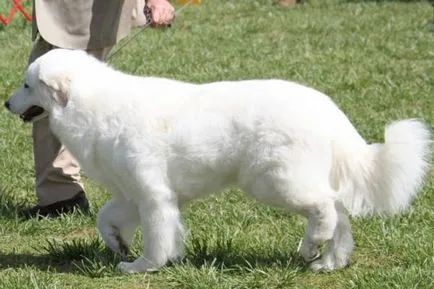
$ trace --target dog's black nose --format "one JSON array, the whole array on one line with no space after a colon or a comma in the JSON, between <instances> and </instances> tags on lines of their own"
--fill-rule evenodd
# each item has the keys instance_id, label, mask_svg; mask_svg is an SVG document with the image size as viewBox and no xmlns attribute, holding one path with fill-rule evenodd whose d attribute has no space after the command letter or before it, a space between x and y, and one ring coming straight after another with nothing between
<instances>
[{"instance_id":1,"label":"dog's black nose","mask_svg":"<svg viewBox=\"0 0 434 289\"><path fill-rule=\"evenodd\" d=\"M9 111L10 107L10 104L7 100L4 105L5 105L5 106Z\"/></svg>"}]
</instances>

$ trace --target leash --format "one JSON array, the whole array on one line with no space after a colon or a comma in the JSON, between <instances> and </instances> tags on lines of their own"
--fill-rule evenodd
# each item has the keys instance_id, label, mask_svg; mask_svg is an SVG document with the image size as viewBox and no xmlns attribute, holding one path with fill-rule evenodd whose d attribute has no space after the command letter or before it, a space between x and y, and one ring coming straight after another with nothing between
<instances>
[{"instance_id":1,"label":"leash","mask_svg":"<svg viewBox=\"0 0 434 289\"><path fill-rule=\"evenodd\" d=\"M146 23L126 41L121 45L107 57L107 62L110 60L131 42L139 36L145 29L150 28L148 27L152 25L152 12L150 8L146 5L144 6L143 12L145 15ZM189 5L194 2L196 1L194 0L188 0L182 7L175 11L174 16L174 18L184 9Z\"/></svg>"}]
</instances>

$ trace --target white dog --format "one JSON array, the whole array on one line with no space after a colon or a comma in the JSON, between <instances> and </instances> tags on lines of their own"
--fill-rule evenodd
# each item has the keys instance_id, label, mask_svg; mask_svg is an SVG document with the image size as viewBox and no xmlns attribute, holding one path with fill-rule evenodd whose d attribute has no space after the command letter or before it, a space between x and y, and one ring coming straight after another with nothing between
<instances>
[{"instance_id":1,"label":"white dog","mask_svg":"<svg viewBox=\"0 0 434 289\"><path fill-rule=\"evenodd\" d=\"M161 78L132 76L113 70L82 51L52 50L38 59L28 68L24 85L15 92L5 105L27 121L33 121L47 114L53 132L77 159L84 170L89 176L107 186L113 197L102 209L98 217L98 228L105 242L113 251L123 254L132 241L133 233L139 224L144 229L144 254L133 262L121 262L117 267L126 272L140 272L156 270L183 254L183 228L179 209L188 201L220 190L234 183L250 195L267 204L283 207L307 217L308 225L300 252L306 261L312 261L320 255L319 247L326 241L326 246L320 257L312 263L313 270L333 270L347 265L353 248L353 241L347 210L353 215L372 213L396 213L408 207L421 185L429 167L431 144L430 132L422 122L415 120L404 120L393 123L386 128L384 144L367 144L341 110L325 95L313 89L291 82L280 80L258 80L212 83L199 85Z\"/></svg>"}]
</instances>

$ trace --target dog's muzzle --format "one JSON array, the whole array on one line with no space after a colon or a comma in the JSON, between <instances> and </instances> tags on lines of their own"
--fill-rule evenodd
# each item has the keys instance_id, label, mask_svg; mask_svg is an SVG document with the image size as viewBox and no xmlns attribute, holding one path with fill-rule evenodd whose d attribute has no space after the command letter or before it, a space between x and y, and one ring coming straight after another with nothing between
<instances>
[{"instance_id":1,"label":"dog's muzzle","mask_svg":"<svg viewBox=\"0 0 434 289\"><path fill-rule=\"evenodd\" d=\"M29 122L33 120L35 118L43 113L44 113L44 109L38 106L31 106L31 107L21 114L18 116L25 122ZM9 102L5 102L5 106L9 111L10 109L10 104Z\"/></svg>"},{"instance_id":2,"label":"dog's muzzle","mask_svg":"<svg viewBox=\"0 0 434 289\"><path fill-rule=\"evenodd\" d=\"M32 106L22 114L21 113L20 118L25 122L29 122L33 120L35 118L40 115L44 112L44 109L38 106Z\"/></svg>"}]
</instances>

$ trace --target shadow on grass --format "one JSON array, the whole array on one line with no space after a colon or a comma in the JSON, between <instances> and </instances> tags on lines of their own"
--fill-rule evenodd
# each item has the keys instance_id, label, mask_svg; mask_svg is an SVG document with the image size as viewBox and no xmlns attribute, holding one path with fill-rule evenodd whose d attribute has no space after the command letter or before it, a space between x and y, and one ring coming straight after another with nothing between
<instances>
[{"instance_id":1,"label":"shadow on grass","mask_svg":"<svg viewBox=\"0 0 434 289\"><path fill-rule=\"evenodd\" d=\"M185 258L183 259L182 263L191 265L195 267L200 268L204 266L227 269L233 272L251 271L258 268L271 267L277 268L276 267L303 271L308 270L307 264L298 253L292 252L285 253L277 250L266 253L250 252L238 252L217 250L215 251L209 251L206 255L198 254L190 254Z\"/></svg>"},{"instance_id":2,"label":"shadow on grass","mask_svg":"<svg viewBox=\"0 0 434 289\"><path fill-rule=\"evenodd\" d=\"M120 256L113 253L105 247L103 241L99 238L90 239L75 239L64 242L58 242L47 240L44 246L38 249L40 254L36 255L16 253L5 254L0 252L0 269L13 268L35 267L43 271L52 270L50 271L83 275L94 278L113 276L121 274L115 267L122 260ZM307 270L307 265L296 252L287 252L279 250L274 250L265 253L254 251L240 251L232 247L230 241L225 242L216 247L210 248L204 242L194 241L188 250L184 259L178 265L172 264L168 266L180 266L187 265L199 268L205 266L227 269L228 271L233 273L249 271L259 268L268 267L275 267L296 269L302 271ZM130 262L140 254L134 251L129 259Z\"/></svg>"},{"instance_id":3,"label":"shadow on grass","mask_svg":"<svg viewBox=\"0 0 434 289\"><path fill-rule=\"evenodd\" d=\"M13 189L8 187L4 187L0 186L0 215L2 219L7 219L12 220L19 219L25 221L26 219L23 214L24 210L29 208L29 205L27 204L21 199L16 194Z\"/></svg>"},{"instance_id":4,"label":"shadow on grass","mask_svg":"<svg viewBox=\"0 0 434 289\"><path fill-rule=\"evenodd\" d=\"M46 271L50 269L60 272L72 272L72 266L71 262L59 262L53 259L49 254L37 255L19 253L15 253L5 254L0 251L0 269L15 268L35 267L43 271Z\"/></svg>"},{"instance_id":5,"label":"shadow on grass","mask_svg":"<svg viewBox=\"0 0 434 289\"><path fill-rule=\"evenodd\" d=\"M212 266L218 268L224 268L239 271L248 271L256 268L265 267L279 267L304 271L308 269L308 265L302 258L298 252L291 251L280 249L268 250L264 247L264 251L257 251L253 249L245 250L241 250L234 247L230 239L219 241L211 247L205 242L201 241L198 239L193 239L192 244L188 250L183 262L199 268L203 266Z\"/></svg>"},{"instance_id":6,"label":"shadow on grass","mask_svg":"<svg viewBox=\"0 0 434 289\"><path fill-rule=\"evenodd\" d=\"M11 268L23 268L28 266L37 268L43 271L51 270L57 272L78 274L96 278L117 275L118 273L115 267L117 263L121 261L120 257L116 255L104 246L102 239L95 238L91 240L85 239L75 239L65 242L58 242L47 240L42 248L37 248L40 254L35 255L16 253L5 254L0 252L0 269Z\"/></svg>"},{"instance_id":7,"label":"shadow on grass","mask_svg":"<svg viewBox=\"0 0 434 289\"><path fill-rule=\"evenodd\" d=\"M29 207L25 204L17 204L10 200L3 198L0 194L0 214L3 219L9 219L11 220L16 219L20 219L24 221L26 220L23 214L23 211Z\"/></svg>"}]
</instances>

